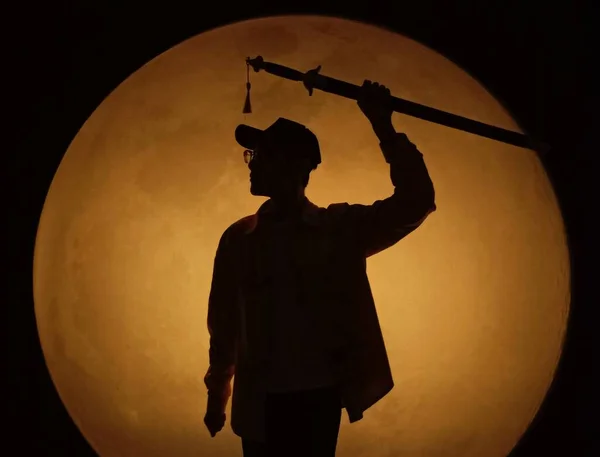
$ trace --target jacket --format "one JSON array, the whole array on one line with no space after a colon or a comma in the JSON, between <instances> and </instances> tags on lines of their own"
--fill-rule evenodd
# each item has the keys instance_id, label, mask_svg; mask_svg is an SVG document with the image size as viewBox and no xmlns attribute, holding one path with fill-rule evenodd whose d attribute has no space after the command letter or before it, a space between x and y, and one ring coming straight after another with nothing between
<instances>
[{"instance_id":1,"label":"jacket","mask_svg":"<svg viewBox=\"0 0 600 457\"><path fill-rule=\"evenodd\" d=\"M330 354L341 395L342 405L352 423L363 418L363 413L391 391L394 385L384 341L366 271L366 259L392 246L417 228L436 209L434 188L422 155L404 134L398 133L380 146L388 165L394 190L391 196L368 205L341 203L319 208L306 198L298 216L298 227L293 258L300 294L298 298L319 324L314 329L323 342L323 350ZM224 412L229 399L232 395L231 425L235 435L264 442L264 401L266 393L261 380L261 370L268 364L269 278L263 267L262 253L269 239L263 223L271 205L268 200L254 214L241 219L230 226L221 236L215 257L207 321L210 337L209 368L204 379L208 392L208 409ZM235 375L233 390L230 384Z\"/></svg>"}]
</instances>

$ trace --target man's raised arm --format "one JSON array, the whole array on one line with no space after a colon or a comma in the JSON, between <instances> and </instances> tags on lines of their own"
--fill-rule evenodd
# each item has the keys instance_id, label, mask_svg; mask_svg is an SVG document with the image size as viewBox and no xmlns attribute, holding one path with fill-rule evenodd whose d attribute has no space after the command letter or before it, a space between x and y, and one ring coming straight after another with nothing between
<instances>
[{"instance_id":1,"label":"man's raised arm","mask_svg":"<svg viewBox=\"0 0 600 457\"><path fill-rule=\"evenodd\" d=\"M389 104L389 90L383 86L365 81L362 88L363 93L357 102L361 110L369 120L380 143L380 147L390 168L391 179L394 186L394 193L386 199L376 201L371 205L349 204L348 203L332 205L340 216L338 220L343 225L343 229L352 231L353 238L358 242L366 258L390 247L421 225L427 216L436 209L434 187L420 151L410 142L405 134L396 132L391 121L392 110Z\"/></svg>"}]
</instances>

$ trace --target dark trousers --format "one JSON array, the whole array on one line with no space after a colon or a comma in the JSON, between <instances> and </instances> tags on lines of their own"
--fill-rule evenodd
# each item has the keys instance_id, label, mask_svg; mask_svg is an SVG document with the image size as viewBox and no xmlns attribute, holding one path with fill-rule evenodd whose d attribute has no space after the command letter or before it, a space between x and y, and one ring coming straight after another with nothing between
<instances>
[{"instance_id":1,"label":"dark trousers","mask_svg":"<svg viewBox=\"0 0 600 457\"><path fill-rule=\"evenodd\" d=\"M266 408L266 444L242 439L243 457L334 457L336 449L341 419L342 406L337 388L325 388L306 391L288 393L268 394Z\"/></svg>"}]
</instances>

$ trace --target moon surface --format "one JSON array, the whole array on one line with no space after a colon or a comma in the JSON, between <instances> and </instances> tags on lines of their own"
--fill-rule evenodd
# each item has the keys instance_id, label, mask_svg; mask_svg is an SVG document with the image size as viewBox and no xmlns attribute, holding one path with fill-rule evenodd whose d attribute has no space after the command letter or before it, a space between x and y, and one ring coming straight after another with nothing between
<instances>
[{"instance_id":1,"label":"moon surface","mask_svg":"<svg viewBox=\"0 0 600 457\"><path fill-rule=\"evenodd\" d=\"M392 193L389 171L370 126L353 101L318 91L310 98L301 84L251 71L253 115L241 115L245 94L245 57L262 55L265 59L303 71L322 65L322 74L360 85L365 78L386 84L396 96L516 131L516 122L481 84L443 56L406 37L366 24L328 17L295 16L265 18L232 24L189 39L148 62L108 96L85 123L69 147L51 185L39 224L34 263L35 312L45 359L61 398L84 436L101 456L242 456L241 443L228 426L212 440L203 424L207 393L202 381L208 365L207 301L218 238L232 222L255 211L264 200L250 195L247 167L232 133L243 122L264 128L281 116L306 124L320 139L323 163L312 175L306 195L318 205L340 202L369 204ZM555 194L541 164L534 152L394 113L394 125L422 150L436 189L437 210L420 228L394 247L368 260L368 271L396 385L392 392L365 413L363 420L351 425L343 414L337 455L341 457L456 457L503 457L512 449L534 417L551 383L561 352L570 302L569 260L565 232Z\"/></svg>"}]
</instances>

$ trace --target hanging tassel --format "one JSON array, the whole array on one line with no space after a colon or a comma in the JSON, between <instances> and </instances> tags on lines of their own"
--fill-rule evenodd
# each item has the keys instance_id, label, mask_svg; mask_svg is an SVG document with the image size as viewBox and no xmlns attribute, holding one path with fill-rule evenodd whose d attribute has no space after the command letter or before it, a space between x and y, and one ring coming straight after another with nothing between
<instances>
[{"instance_id":1,"label":"hanging tassel","mask_svg":"<svg viewBox=\"0 0 600 457\"><path fill-rule=\"evenodd\" d=\"M251 107L250 96L250 83L246 83L247 91L243 110L243 114L248 114L252 113Z\"/></svg>"},{"instance_id":2,"label":"hanging tassel","mask_svg":"<svg viewBox=\"0 0 600 457\"><path fill-rule=\"evenodd\" d=\"M251 106L250 97L250 93L251 85L249 79L249 68L250 66L247 62L247 78L246 87L247 91L244 105L243 110L243 114L248 114L252 113Z\"/></svg>"}]
</instances>

